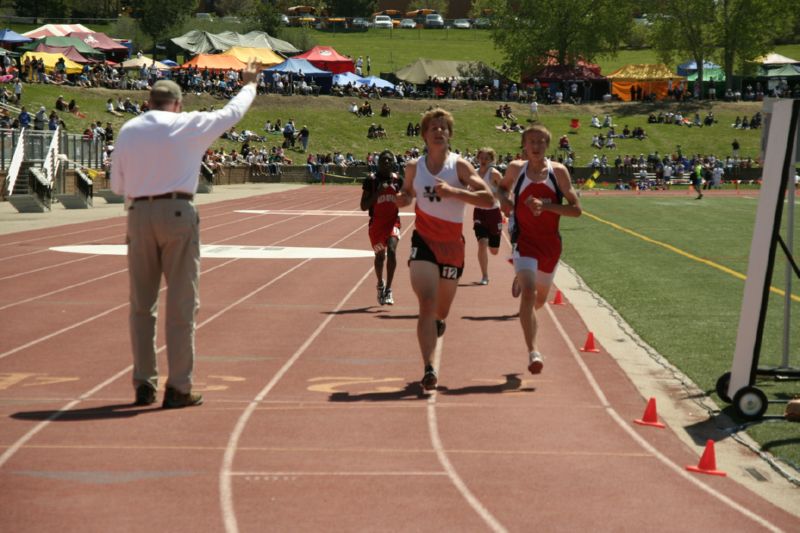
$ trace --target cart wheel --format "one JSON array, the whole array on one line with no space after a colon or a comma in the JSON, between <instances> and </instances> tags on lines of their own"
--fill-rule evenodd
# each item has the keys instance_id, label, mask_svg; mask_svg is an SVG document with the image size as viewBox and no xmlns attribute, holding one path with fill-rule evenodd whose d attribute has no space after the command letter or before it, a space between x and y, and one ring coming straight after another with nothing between
<instances>
[{"instance_id":1,"label":"cart wheel","mask_svg":"<svg viewBox=\"0 0 800 533\"><path fill-rule=\"evenodd\" d=\"M726 372L719 377L716 383L716 392L722 401L730 404L732 401L728 394L728 389L730 382L731 372Z\"/></svg>"},{"instance_id":2,"label":"cart wheel","mask_svg":"<svg viewBox=\"0 0 800 533\"><path fill-rule=\"evenodd\" d=\"M741 389L734 395L733 404L738 414L748 420L753 420L761 418L767 410L768 404L766 395L759 389L755 387L749 386Z\"/></svg>"}]
</instances>

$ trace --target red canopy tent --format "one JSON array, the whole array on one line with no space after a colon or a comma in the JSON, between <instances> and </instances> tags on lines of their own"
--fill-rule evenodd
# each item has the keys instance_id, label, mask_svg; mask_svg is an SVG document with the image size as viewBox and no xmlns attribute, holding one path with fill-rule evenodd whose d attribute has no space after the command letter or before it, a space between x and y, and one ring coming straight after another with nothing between
<instances>
[{"instance_id":1,"label":"red canopy tent","mask_svg":"<svg viewBox=\"0 0 800 533\"><path fill-rule=\"evenodd\" d=\"M355 67L352 59L340 54L332 47L322 46L316 46L300 55L294 56L295 59L304 59L308 61L317 68L337 74L348 72L355 72Z\"/></svg>"},{"instance_id":2,"label":"red canopy tent","mask_svg":"<svg viewBox=\"0 0 800 533\"><path fill-rule=\"evenodd\" d=\"M33 50L36 52L42 52L56 54L62 54L68 59L77 63L83 64L92 63L96 63L96 61L85 57L72 46L66 47L61 47L51 46L41 43Z\"/></svg>"},{"instance_id":3,"label":"red canopy tent","mask_svg":"<svg viewBox=\"0 0 800 533\"><path fill-rule=\"evenodd\" d=\"M72 32L67 36L77 38L93 48L101 51L105 54L107 58L112 58L117 61L122 61L128 57L129 51L127 47L115 41L104 33L98 32L89 33L83 32Z\"/></svg>"}]
</instances>

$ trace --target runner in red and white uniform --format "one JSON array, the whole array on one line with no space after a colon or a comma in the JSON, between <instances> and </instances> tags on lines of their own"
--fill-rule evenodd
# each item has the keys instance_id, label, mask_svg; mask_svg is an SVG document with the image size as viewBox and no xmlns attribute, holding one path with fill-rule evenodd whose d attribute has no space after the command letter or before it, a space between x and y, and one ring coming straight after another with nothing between
<instances>
[{"instance_id":1,"label":"runner in red and white uniform","mask_svg":"<svg viewBox=\"0 0 800 533\"><path fill-rule=\"evenodd\" d=\"M515 160L510 163L499 186L498 196L504 213L511 217L509 227L514 245L513 258L517 283L521 292L519 316L529 355L529 372L539 374L543 368L543 357L536 347L537 324L535 310L543 306L547 298L561 253L561 239L558 229L560 216L579 217L582 213L579 198L572 185L569 173L565 166L545 158L552 137L548 129L540 125L532 125L522 133L522 142L525 160Z\"/></svg>"},{"instance_id":2,"label":"runner in red and white uniform","mask_svg":"<svg viewBox=\"0 0 800 533\"><path fill-rule=\"evenodd\" d=\"M422 137L426 144L427 154L406 165L405 181L398 197L398 207L409 205L415 198L416 228L412 237L409 267L412 287L419 300L419 312L417 335L425 368L421 384L425 390L435 389L438 380L432 359L437 340L444 332L445 324L464 266L464 239L462 233L465 203L491 208L495 197L470 163L450 151L450 139L453 133L453 119L451 114L441 109L434 109L425 114L421 123Z\"/></svg>"},{"instance_id":3,"label":"runner in red and white uniform","mask_svg":"<svg viewBox=\"0 0 800 533\"><path fill-rule=\"evenodd\" d=\"M473 215L473 229L478 242L478 259L482 274L480 285L488 285L489 280L488 273L488 251L493 255L498 254L502 232L502 216L499 201L495 200L493 207L489 208L475 207ZM502 174L492 165L497 155L492 148L484 147L478 151L477 158L479 165L478 173L488 185L491 192L496 195L498 186L502 178Z\"/></svg>"},{"instance_id":4,"label":"runner in red and white uniform","mask_svg":"<svg viewBox=\"0 0 800 533\"><path fill-rule=\"evenodd\" d=\"M369 239L375 253L374 266L377 281L377 300L380 305L394 305L392 288L392 284L396 266L396 249L400 236L401 225L396 202L397 195L401 189L403 181L394 171L395 159L392 151L386 150L379 155L377 172L366 179L363 184L360 204L361 210L369 210ZM384 283L383 272L384 261L386 264L386 280Z\"/></svg>"}]
</instances>

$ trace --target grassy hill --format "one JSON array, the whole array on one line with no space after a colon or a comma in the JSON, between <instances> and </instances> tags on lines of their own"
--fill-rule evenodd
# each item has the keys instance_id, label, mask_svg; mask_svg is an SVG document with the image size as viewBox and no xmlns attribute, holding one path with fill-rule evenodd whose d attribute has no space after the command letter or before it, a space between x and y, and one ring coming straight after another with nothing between
<instances>
[{"instance_id":1,"label":"grassy hill","mask_svg":"<svg viewBox=\"0 0 800 533\"><path fill-rule=\"evenodd\" d=\"M422 139L405 137L405 129L409 122L416 123L430 106L438 105L452 112L456 121L453 143L455 149L465 151L488 145L495 148L499 153L517 154L520 141L518 134L502 133L494 127L502 122L495 117L496 102L480 102L460 100L410 100L388 99L372 102L374 111L378 111L384 100L393 110L390 118L358 118L347 112L348 99L328 96L315 97L260 95L238 127L261 132L266 120L285 122L292 118L298 126L307 125L311 132L309 149L314 152L352 152L358 157L364 157L366 153L387 148L397 151L404 151L414 146L423 147ZM762 107L757 103L719 103L679 104L672 102L654 104L626 103L582 105L540 106L539 119L557 136L567 133L572 118L580 119L582 126L576 134L570 134L571 143L577 154L577 166L585 166L596 151L590 147L591 134L595 131L587 126L592 115L610 113L617 125L643 126L649 137L643 141L628 139L619 141L617 150L603 150L612 162L616 154L663 153L673 152L679 144L685 153L728 155L731 141L736 137L741 144L741 154L745 157L757 157L762 132L735 130L729 126L737 116L751 116ZM47 85L25 85L22 101L31 111L44 104L49 111L60 94L68 101L74 98L88 118L82 119L68 113L62 114L69 131L80 132L93 120L112 123L116 131L131 115L119 118L104 112L106 99L120 95L140 101L147 98L147 92L46 86ZM720 122L712 127L691 128L668 125L647 124L648 113L663 110L681 110L684 114L698 112L703 116L712 109ZM209 96L188 94L183 107L188 110L219 108L226 102ZM372 121L382 124L388 132L388 139L372 140L365 136ZM512 104L513 112L524 122L529 116L528 106L521 104ZM279 143L282 139L277 134L265 143L268 147ZM234 143L220 140L215 144L228 149L235 147ZM296 153L296 160L302 159L302 154Z\"/></svg>"}]
</instances>

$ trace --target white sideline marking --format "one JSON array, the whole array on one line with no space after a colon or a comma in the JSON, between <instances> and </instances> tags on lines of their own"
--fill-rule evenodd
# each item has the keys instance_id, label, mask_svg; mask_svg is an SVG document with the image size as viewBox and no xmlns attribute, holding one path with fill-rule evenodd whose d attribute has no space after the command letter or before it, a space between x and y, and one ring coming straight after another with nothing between
<instances>
[{"instance_id":1,"label":"white sideline marking","mask_svg":"<svg viewBox=\"0 0 800 533\"><path fill-rule=\"evenodd\" d=\"M236 210L237 213L261 214L282 215L324 216L357 216L361 217L366 216L365 211L355 210L271 210ZM415 216L415 213L411 212L400 212L398 216L405 217Z\"/></svg>"},{"instance_id":2,"label":"white sideline marking","mask_svg":"<svg viewBox=\"0 0 800 533\"><path fill-rule=\"evenodd\" d=\"M590 370L581 358L575 346L569 338L548 303L546 308L558 331L601 404L612 419L638 444L672 471L681 477L710 495L729 507L749 518L766 529L775 532L781 532L782 530L761 516L741 507L734 501L701 481L693 474L688 473L684 468L676 464L660 452L642 437L632 429L631 425L624 420L609 403L605 395Z\"/></svg>"},{"instance_id":3,"label":"white sideline marking","mask_svg":"<svg viewBox=\"0 0 800 533\"><path fill-rule=\"evenodd\" d=\"M219 259L330 259L374 257L374 251L368 250L303 247L256 246L220 245L200 245L201 258ZM110 245L77 245L52 247L51 250L59 252L83 254L127 256L127 244L112 244Z\"/></svg>"}]
</instances>

